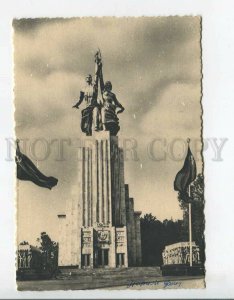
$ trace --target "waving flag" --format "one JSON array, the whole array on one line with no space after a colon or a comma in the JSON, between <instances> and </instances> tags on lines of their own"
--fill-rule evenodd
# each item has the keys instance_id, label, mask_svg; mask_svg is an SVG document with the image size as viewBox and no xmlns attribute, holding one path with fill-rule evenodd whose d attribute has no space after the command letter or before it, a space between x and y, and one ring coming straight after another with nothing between
<instances>
[{"instance_id":1,"label":"waving flag","mask_svg":"<svg viewBox=\"0 0 234 300\"><path fill-rule=\"evenodd\" d=\"M188 150L183 167L177 174L174 181L174 190L182 193L186 193L189 185L195 180L196 176L196 164L193 156L190 149L189 145L188 143ZM188 142L189 143L189 139Z\"/></svg>"},{"instance_id":2,"label":"waving flag","mask_svg":"<svg viewBox=\"0 0 234 300\"><path fill-rule=\"evenodd\" d=\"M21 152L18 145L19 141L17 139L17 143L16 156L15 158L17 166L17 177L18 179L27 181L31 181L37 185L46 188L51 189L55 186L57 185L58 179L57 179L53 177L48 177L41 173L38 169L28 157L22 153Z\"/></svg>"}]
</instances>

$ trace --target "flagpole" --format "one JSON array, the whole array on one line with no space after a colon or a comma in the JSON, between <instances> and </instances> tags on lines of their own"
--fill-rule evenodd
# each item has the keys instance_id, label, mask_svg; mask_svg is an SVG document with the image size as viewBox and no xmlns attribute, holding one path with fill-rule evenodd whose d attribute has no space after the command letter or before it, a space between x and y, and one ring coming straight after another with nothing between
<instances>
[{"instance_id":1,"label":"flagpole","mask_svg":"<svg viewBox=\"0 0 234 300\"><path fill-rule=\"evenodd\" d=\"M174 181L174 190L179 192L183 195L187 194L188 196L189 197L185 196L185 203L188 197L189 201L188 202L188 206L189 236L189 243L188 241L190 255L189 256L190 266L191 268L193 264L192 249L192 211L191 190L191 184L196 178L196 163L190 149L190 138L188 138L187 141L188 146L187 155L185 159L183 167L177 174Z\"/></svg>"},{"instance_id":2,"label":"flagpole","mask_svg":"<svg viewBox=\"0 0 234 300\"><path fill-rule=\"evenodd\" d=\"M191 209L191 202L189 202L189 239L190 255L190 267L192 267L192 224ZM190 185L189 185L188 189L189 201L190 201L191 194Z\"/></svg>"},{"instance_id":3,"label":"flagpole","mask_svg":"<svg viewBox=\"0 0 234 300\"><path fill-rule=\"evenodd\" d=\"M15 173L16 183L16 201L15 205L16 209L16 221L17 229L15 233L16 250L16 254L17 253L15 257L16 268L18 271L18 247L19 243L18 236L18 231L19 215L19 179L17 177L17 165L15 169L16 175ZM20 141L18 138L16 141L16 148L17 148Z\"/></svg>"},{"instance_id":4,"label":"flagpole","mask_svg":"<svg viewBox=\"0 0 234 300\"><path fill-rule=\"evenodd\" d=\"M190 267L192 267L192 219L191 208L192 210L191 205L191 188L190 183L188 187L189 204L189 241L190 257ZM190 142L190 138L187 139L188 147L189 147Z\"/></svg>"}]
</instances>

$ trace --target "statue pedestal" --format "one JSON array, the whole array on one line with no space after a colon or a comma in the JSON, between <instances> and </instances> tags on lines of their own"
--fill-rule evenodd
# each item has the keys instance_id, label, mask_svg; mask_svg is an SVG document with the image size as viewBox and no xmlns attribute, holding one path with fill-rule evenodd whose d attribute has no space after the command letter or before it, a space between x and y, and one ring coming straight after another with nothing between
<instances>
[{"instance_id":1,"label":"statue pedestal","mask_svg":"<svg viewBox=\"0 0 234 300\"><path fill-rule=\"evenodd\" d=\"M87 268L100 267L128 267L128 260L131 256L131 265L140 265L141 261L140 212L134 214L133 201L125 191L126 187L124 180L124 161L123 150L118 146L118 136L111 136L107 130L100 132L94 132L93 136L85 137L83 141L83 146L79 149L78 158L77 184L73 187L72 196L68 201L66 217L66 222L60 217L62 223L60 231L62 236L66 231L66 242L61 235L59 265L76 266Z\"/></svg>"},{"instance_id":2,"label":"statue pedestal","mask_svg":"<svg viewBox=\"0 0 234 300\"><path fill-rule=\"evenodd\" d=\"M190 242L179 242L169 245L165 246L165 248L162 254L163 260L163 266L161 267L163 276L174 276L179 275L177 276L192 275L204 275L204 268L201 264L200 259L200 254L199 247L192 241L192 266L190 266Z\"/></svg>"},{"instance_id":3,"label":"statue pedestal","mask_svg":"<svg viewBox=\"0 0 234 300\"><path fill-rule=\"evenodd\" d=\"M202 265L198 265L192 266L179 264L175 264L173 265L163 265L161 268L162 272L162 276L190 276L205 275L205 271L203 266Z\"/></svg>"}]
</instances>

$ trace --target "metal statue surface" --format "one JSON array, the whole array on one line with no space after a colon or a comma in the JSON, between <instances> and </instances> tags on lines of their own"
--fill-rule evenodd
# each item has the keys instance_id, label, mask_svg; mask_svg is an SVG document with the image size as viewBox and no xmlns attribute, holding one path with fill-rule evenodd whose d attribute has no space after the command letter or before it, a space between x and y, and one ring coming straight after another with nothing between
<instances>
[{"instance_id":1,"label":"metal statue surface","mask_svg":"<svg viewBox=\"0 0 234 300\"><path fill-rule=\"evenodd\" d=\"M112 85L110 81L107 81L104 83L102 67L102 62L101 53L99 49L95 55L95 75L94 82L92 82L92 77L90 74L86 76L86 85L84 89L80 92L80 100L72 107L79 109L80 104L85 100L86 104L86 108L81 111L82 118L81 121L81 130L89 136L92 135L92 130L99 131L110 131L111 135L116 135L120 129L119 122L117 115L123 112L124 108L117 99L115 94L112 91ZM98 87L100 81L101 99L98 99Z\"/></svg>"}]
</instances>

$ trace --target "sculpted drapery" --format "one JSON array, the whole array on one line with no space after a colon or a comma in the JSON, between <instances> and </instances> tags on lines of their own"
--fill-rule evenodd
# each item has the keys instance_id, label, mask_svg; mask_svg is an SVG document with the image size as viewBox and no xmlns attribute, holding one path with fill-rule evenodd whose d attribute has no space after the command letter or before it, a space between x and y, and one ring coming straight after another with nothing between
<instances>
[{"instance_id":1,"label":"sculpted drapery","mask_svg":"<svg viewBox=\"0 0 234 300\"><path fill-rule=\"evenodd\" d=\"M112 91L112 85L110 81L108 81L104 84L101 55L100 50L95 54L95 76L93 84L92 81L92 76L88 75L86 78L86 85L84 89L80 93L80 99L73 107L78 109L80 104L85 100L86 104L86 108L82 110L81 129L87 135L92 135L92 130L99 131L103 130L110 131L111 135L116 135L120 129L119 124L119 120L117 114L124 111L124 107L120 104L115 95ZM98 99L98 85L100 81L101 99ZM119 108L118 112L116 110Z\"/></svg>"}]
</instances>

